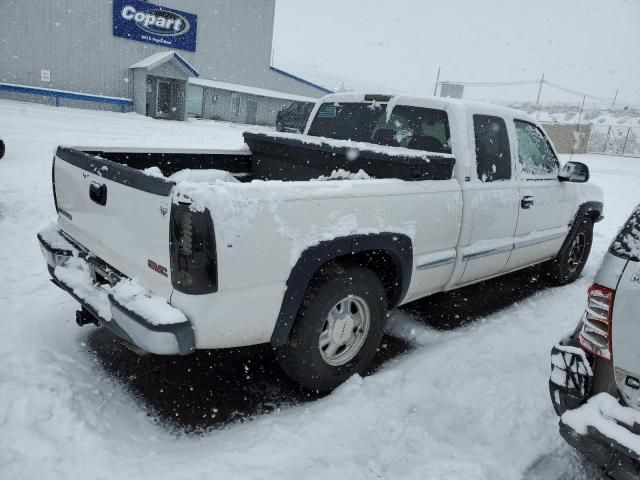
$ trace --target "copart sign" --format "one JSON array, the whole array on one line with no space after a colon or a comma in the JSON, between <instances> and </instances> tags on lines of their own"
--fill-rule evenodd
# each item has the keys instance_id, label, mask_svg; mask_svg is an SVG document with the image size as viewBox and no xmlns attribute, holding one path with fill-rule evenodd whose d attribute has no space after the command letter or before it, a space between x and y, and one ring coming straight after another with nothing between
<instances>
[{"instance_id":1,"label":"copart sign","mask_svg":"<svg viewBox=\"0 0 640 480\"><path fill-rule=\"evenodd\" d=\"M113 35L129 39L151 43L163 46L191 51L196 51L197 15L171 9L140 0L113 0Z\"/></svg>"}]
</instances>

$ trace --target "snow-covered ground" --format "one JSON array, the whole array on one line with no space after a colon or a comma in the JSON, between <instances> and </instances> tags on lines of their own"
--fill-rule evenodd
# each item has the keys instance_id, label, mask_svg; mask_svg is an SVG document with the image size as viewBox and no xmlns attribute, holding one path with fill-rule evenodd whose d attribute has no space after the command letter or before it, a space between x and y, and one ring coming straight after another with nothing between
<instances>
[{"instance_id":1,"label":"snow-covered ground","mask_svg":"<svg viewBox=\"0 0 640 480\"><path fill-rule=\"evenodd\" d=\"M0 101L0 136L6 141L7 153L0 166L0 479L7 479L145 478L178 480L199 478L250 479L376 479L593 479L557 434L557 420L548 399L549 350L554 342L574 326L584 306L586 289L613 235L640 199L640 160L605 156L573 156L591 166L592 180L605 189L605 220L596 226L592 256L580 281L562 288L534 288L497 311L457 328L436 331L425 318L442 316L436 311L422 311L439 303L419 302L396 314L390 327L391 333L414 342L416 347L393 359L371 376L353 379L323 399L275 409L272 413L198 434L177 431L150 415L121 379L112 377L87 343L92 326L80 329L74 324L75 301L50 283L34 234L55 218L50 183L52 153L57 144L146 145L157 147L238 147L244 126L205 121L180 123L153 120L132 114L96 112ZM501 284L491 281L483 287L488 295ZM249 377L256 362L245 368ZM213 384L210 389L226 388Z\"/></svg>"}]
</instances>

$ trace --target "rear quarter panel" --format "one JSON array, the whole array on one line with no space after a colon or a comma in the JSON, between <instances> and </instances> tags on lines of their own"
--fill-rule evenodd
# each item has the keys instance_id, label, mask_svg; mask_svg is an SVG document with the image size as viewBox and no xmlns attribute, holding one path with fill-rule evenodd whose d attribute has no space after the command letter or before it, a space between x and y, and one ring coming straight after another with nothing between
<instances>
[{"instance_id":1,"label":"rear quarter panel","mask_svg":"<svg viewBox=\"0 0 640 480\"><path fill-rule=\"evenodd\" d=\"M218 254L219 292L201 297L187 296L174 292L171 303L185 312L194 323L196 330L196 341L199 349L269 342L285 293L285 285L294 264L305 249L322 241L355 234L373 234L383 232L393 232L409 236L413 243L414 267L407 299L441 289L449 279L453 264L425 271L415 271L415 258L442 251L454 250L457 244L462 212L462 204L459 186L456 180L413 182L386 180L346 180L319 182L255 182L248 184L178 184L175 191L191 198L195 209L208 208L213 217Z\"/></svg>"}]
</instances>

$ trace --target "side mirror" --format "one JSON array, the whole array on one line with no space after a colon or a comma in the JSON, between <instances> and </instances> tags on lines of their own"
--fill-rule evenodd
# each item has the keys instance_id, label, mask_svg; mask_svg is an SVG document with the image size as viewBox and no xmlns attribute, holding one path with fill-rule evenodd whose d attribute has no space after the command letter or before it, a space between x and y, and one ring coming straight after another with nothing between
<instances>
[{"instance_id":1,"label":"side mirror","mask_svg":"<svg viewBox=\"0 0 640 480\"><path fill-rule=\"evenodd\" d=\"M561 169L559 173L558 178L561 182L566 181L579 183L583 183L588 181L590 177L588 166L582 163L570 161L565 164Z\"/></svg>"}]
</instances>

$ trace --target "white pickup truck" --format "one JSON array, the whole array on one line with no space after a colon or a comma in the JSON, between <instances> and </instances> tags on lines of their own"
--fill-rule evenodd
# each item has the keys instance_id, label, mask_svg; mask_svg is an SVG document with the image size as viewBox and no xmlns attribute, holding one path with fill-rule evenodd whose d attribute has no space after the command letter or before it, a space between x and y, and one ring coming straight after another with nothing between
<instances>
[{"instance_id":1,"label":"white pickup truck","mask_svg":"<svg viewBox=\"0 0 640 480\"><path fill-rule=\"evenodd\" d=\"M58 222L38 234L53 282L76 298L82 306L76 322L100 325L148 352L168 355L270 342L285 372L305 387L320 391L330 390L355 373L363 372L379 347L388 309L434 293L456 288L544 262L544 271L558 284L575 280L589 256L593 224L602 218L602 191L588 182L588 167L573 161L561 167L553 147L541 128L526 113L490 105L430 97L347 94L327 95L316 104L303 135L244 133L248 148L236 152L110 148L58 148L53 162L53 188Z\"/></svg>"}]
</instances>

